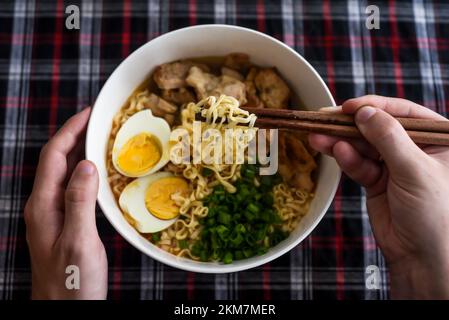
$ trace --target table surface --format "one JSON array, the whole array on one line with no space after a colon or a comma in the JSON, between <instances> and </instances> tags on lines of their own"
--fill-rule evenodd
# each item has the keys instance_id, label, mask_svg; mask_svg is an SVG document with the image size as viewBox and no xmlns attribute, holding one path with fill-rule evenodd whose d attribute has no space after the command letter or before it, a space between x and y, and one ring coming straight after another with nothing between
<instances>
[{"instance_id":1,"label":"table surface","mask_svg":"<svg viewBox=\"0 0 449 320\"><path fill-rule=\"evenodd\" d=\"M154 0L100 1L39 1L3 1L0 5L0 140L0 299L28 298L30 294L30 269L22 210L32 185L40 148L65 120L86 105L92 104L103 83L121 61L135 49L158 35L189 25L213 23L233 24L259 30L281 40L304 56L325 80L338 104L348 98L369 93L407 98L444 114L449 96L449 5L442 2L410 1L368 2L379 6L380 12L380 30L370 30L365 26L367 1L300 1L294 0L272 1L201 0L171 1ZM161 264L143 255L127 243L109 224L99 209L97 213L98 228L107 250L109 265L109 299L175 299L179 298L254 299L388 299L388 277L384 261L374 242L367 217L363 190L344 175L336 196L324 219L309 237L289 253L267 265L244 272L222 275L207 275L184 272ZM65 29L65 7L70 4L78 5L81 12L80 30ZM370 290L365 287L365 272L368 265L379 266L381 278L380 290Z\"/></svg>"}]
</instances>

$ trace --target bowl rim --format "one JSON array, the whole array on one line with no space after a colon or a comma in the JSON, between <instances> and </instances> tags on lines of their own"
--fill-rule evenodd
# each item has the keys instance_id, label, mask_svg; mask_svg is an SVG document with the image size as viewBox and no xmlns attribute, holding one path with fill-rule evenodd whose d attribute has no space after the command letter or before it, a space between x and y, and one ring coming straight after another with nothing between
<instances>
[{"instance_id":1,"label":"bowl rim","mask_svg":"<svg viewBox=\"0 0 449 320\"><path fill-rule=\"evenodd\" d=\"M217 264L213 262L205 262L201 265L196 265L183 263L181 257L179 260L171 259L164 255L158 254L157 251L149 252L137 238L131 238L127 236L118 223L114 222L107 212L98 192L97 201L103 214L116 231L128 242L142 253L150 257L155 260L174 268L192 272L211 274L223 274L248 270L268 263L276 259L290 251L308 237L318 224L323 218L330 206L335 196L341 177L341 170L337 168L336 178L331 189L331 196L324 202L324 209L303 234L295 239L292 243L284 248L277 251L273 251L269 256L263 255L254 257L255 259L245 264L233 265L235 264ZM231 29L243 32L252 33L257 36L273 42L277 45L287 50L303 63L316 77L330 100L333 106L337 105L328 87L322 78L312 65L300 54L280 40L258 31L244 27L224 24L204 24L202 25L190 26L171 31L163 34L146 42L121 61L108 77L97 96L93 105L86 133L85 154L87 160L91 159L88 141L93 141L94 131L93 125L91 120L100 110L94 107L105 93L105 89L110 81L114 73L123 68L126 61L132 57L139 54L151 42L163 41L167 37L173 36L174 34L186 32L193 29L226 29Z\"/></svg>"}]
</instances>

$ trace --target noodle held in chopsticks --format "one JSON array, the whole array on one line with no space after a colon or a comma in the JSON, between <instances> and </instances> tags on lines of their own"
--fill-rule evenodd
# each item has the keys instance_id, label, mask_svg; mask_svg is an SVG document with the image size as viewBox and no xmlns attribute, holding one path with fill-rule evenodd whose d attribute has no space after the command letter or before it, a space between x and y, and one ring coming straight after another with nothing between
<instances>
[{"instance_id":1,"label":"noodle held in chopsticks","mask_svg":"<svg viewBox=\"0 0 449 320\"><path fill-rule=\"evenodd\" d=\"M255 136L252 130L256 118L253 114L249 114L247 111L240 109L238 101L232 97L222 95L218 98L212 96L202 100L198 103L189 103L181 113L182 123L180 127L189 131L190 148L193 153L193 124L196 112L201 112L202 116L206 118L206 122L201 122L201 131L203 132L209 128L218 130L222 136L221 142L222 144L221 148L225 151L221 153L222 157L221 161L207 165L202 162L195 164L191 162L185 164L175 165L182 170L182 175L191 183L193 190L191 194L187 197L183 197L178 195L173 196L174 200L180 205L180 209L181 215L186 219L179 219L169 230L162 232L170 233L171 228L174 232L175 240L183 240L187 238L193 240L197 239L199 232L199 225L197 220L207 215L208 209L202 205L201 201L212 192L214 186L222 184L229 193L235 192L235 188L232 184L239 178L240 170L240 165L234 161L230 164L226 164L224 159L226 152L226 148L233 148L232 153L235 157L235 148L224 139L225 129L235 128L240 125L246 125L243 130L244 146L246 149L250 141ZM187 248L177 253L190 255ZM205 169L208 173L207 176L204 175ZM202 148L208 142L203 142ZM176 245L174 251L178 251Z\"/></svg>"}]
</instances>

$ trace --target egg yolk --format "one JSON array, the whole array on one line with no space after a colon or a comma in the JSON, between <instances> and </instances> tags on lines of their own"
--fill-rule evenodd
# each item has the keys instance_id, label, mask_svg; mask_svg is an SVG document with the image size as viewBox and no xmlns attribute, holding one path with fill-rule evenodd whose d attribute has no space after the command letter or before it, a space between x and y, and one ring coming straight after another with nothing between
<instances>
[{"instance_id":1,"label":"egg yolk","mask_svg":"<svg viewBox=\"0 0 449 320\"><path fill-rule=\"evenodd\" d=\"M148 133L141 133L128 140L119 153L117 160L118 166L126 173L134 175L137 175L145 172L157 164L161 157L161 148L158 139L154 136Z\"/></svg>"},{"instance_id":2,"label":"egg yolk","mask_svg":"<svg viewBox=\"0 0 449 320\"><path fill-rule=\"evenodd\" d=\"M171 198L172 194L178 193L183 196L187 196L189 189L189 185L185 179L177 177L166 177L168 178L163 178L151 184L146 191L145 200L146 207L148 211L158 218L165 220L173 219L179 215L179 207Z\"/></svg>"}]
</instances>

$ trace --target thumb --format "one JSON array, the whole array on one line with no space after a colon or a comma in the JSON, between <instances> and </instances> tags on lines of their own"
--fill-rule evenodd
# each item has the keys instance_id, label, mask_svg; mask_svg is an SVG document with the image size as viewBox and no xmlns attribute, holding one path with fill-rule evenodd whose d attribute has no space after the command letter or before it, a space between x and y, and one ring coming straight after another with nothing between
<instances>
[{"instance_id":1,"label":"thumb","mask_svg":"<svg viewBox=\"0 0 449 320\"><path fill-rule=\"evenodd\" d=\"M359 109L355 116L355 121L360 131L367 141L376 148L385 162L388 168L394 172L403 172L406 170L415 168L414 164L417 164L421 159L420 155L423 154L422 150L410 139L405 130L396 119L384 111L380 109L368 106Z\"/></svg>"},{"instance_id":2,"label":"thumb","mask_svg":"<svg viewBox=\"0 0 449 320\"><path fill-rule=\"evenodd\" d=\"M83 159L76 167L67 186L65 196L65 209L64 230L76 234L84 232L96 232L95 211L96 199L98 191L98 174L95 165L91 162Z\"/></svg>"}]
</instances>

